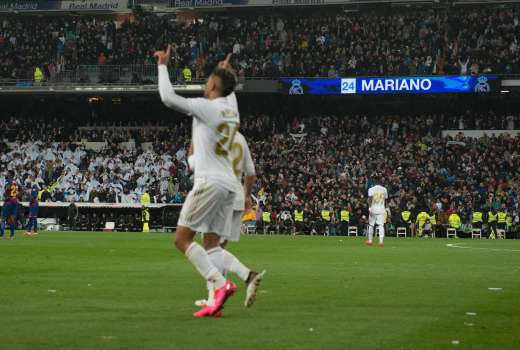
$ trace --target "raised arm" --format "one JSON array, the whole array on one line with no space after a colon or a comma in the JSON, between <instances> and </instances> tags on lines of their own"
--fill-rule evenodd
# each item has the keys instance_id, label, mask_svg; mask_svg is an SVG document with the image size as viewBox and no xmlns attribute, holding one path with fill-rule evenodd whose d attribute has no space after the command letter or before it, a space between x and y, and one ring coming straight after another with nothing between
<instances>
[{"instance_id":1,"label":"raised arm","mask_svg":"<svg viewBox=\"0 0 520 350\"><path fill-rule=\"evenodd\" d=\"M160 96L163 103L168 107L182 113L186 114L190 114L188 99L183 97L176 94L172 85L170 81L168 72L167 65L169 61L171 52L171 45L168 45L166 52L161 50L154 53L154 57L158 58L158 87Z\"/></svg>"}]
</instances>

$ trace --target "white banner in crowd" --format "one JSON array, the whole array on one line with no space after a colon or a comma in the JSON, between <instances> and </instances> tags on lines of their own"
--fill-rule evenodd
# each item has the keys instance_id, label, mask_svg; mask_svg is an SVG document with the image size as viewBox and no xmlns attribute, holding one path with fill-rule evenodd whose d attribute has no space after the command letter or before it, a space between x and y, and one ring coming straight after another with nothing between
<instances>
[{"instance_id":1,"label":"white banner in crowd","mask_svg":"<svg viewBox=\"0 0 520 350\"><path fill-rule=\"evenodd\" d=\"M460 135L464 137L476 138L480 138L485 136L488 137L497 137L505 135L509 135L511 137L515 137L520 136L520 130L442 130L442 138L449 137L455 138Z\"/></svg>"}]
</instances>

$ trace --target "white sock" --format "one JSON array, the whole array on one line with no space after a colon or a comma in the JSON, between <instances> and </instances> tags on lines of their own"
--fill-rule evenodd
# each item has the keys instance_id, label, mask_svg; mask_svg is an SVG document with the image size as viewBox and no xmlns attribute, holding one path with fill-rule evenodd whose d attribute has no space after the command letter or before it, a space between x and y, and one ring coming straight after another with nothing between
<instances>
[{"instance_id":1,"label":"white sock","mask_svg":"<svg viewBox=\"0 0 520 350\"><path fill-rule=\"evenodd\" d=\"M368 241L371 242L372 242L374 229L374 226L369 225L368 232Z\"/></svg>"},{"instance_id":2,"label":"white sock","mask_svg":"<svg viewBox=\"0 0 520 350\"><path fill-rule=\"evenodd\" d=\"M379 226L379 244L383 244L384 237L385 233L385 229L384 226Z\"/></svg>"},{"instance_id":3,"label":"white sock","mask_svg":"<svg viewBox=\"0 0 520 350\"><path fill-rule=\"evenodd\" d=\"M231 253L223 248L222 253L226 270L237 274L239 278L245 282L249 276L250 270L243 264Z\"/></svg>"},{"instance_id":4,"label":"white sock","mask_svg":"<svg viewBox=\"0 0 520 350\"><path fill-rule=\"evenodd\" d=\"M224 259L223 253L223 249L219 246L218 247L212 248L206 251L209 257L209 258L212 263L219 271L224 277L227 275L227 271Z\"/></svg>"},{"instance_id":5,"label":"white sock","mask_svg":"<svg viewBox=\"0 0 520 350\"><path fill-rule=\"evenodd\" d=\"M208 306L213 306L214 304L214 285L213 283L208 281L207 283L208 293L208 298L206 304Z\"/></svg>"},{"instance_id":6,"label":"white sock","mask_svg":"<svg viewBox=\"0 0 520 350\"><path fill-rule=\"evenodd\" d=\"M195 267L205 280L213 282L215 288L220 288L224 286L226 281L222 274L218 270L212 263L208 255L204 249L200 245L195 242L192 242L186 251L185 254L188 259Z\"/></svg>"}]
</instances>

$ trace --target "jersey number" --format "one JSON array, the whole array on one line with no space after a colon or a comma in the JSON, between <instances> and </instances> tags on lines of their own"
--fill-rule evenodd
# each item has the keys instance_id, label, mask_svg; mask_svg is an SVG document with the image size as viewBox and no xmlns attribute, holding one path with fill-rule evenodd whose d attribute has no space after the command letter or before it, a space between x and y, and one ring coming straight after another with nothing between
<instances>
[{"instance_id":1,"label":"jersey number","mask_svg":"<svg viewBox=\"0 0 520 350\"><path fill-rule=\"evenodd\" d=\"M376 204L382 204L384 201L384 194L382 193L375 193L373 197L373 203Z\"/></svg>"},{"instance_id":2,"label":"jersey number","mask_svg":"<svg viewBox=\"0 0 520 350\"><path fill-rule=\"evenodd\" d=\"M243 151L241 143L235 143L234 140L239 127L238 123L231 129L230 125L226 123L221 123L217 128L217 130L222 136L215 146L215 153L220 156L228 157L229 153L236 154L232 160L233 170L236 176L240 175L241 170L239 166L243 156Z\"/></svg>"},{"instance_id":3,"label":"jersey number","mask_svg":"<svg viewBox=\"0 0 520 350\"><path fill-rule=\"evenodd\" d=\"M17 197L18 191L18 189L16 185L12 185L10 189L10 197L13 198Z\"/></svg>"}]
</instances>

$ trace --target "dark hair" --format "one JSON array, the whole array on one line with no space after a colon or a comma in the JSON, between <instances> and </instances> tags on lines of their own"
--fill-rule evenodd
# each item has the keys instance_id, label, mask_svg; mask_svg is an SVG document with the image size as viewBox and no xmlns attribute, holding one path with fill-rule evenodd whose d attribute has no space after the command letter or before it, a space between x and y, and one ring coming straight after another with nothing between
<instances>
[{"instance_id":1,"label":"dark hair","mask_svg":"<svg viewBox=\"0 0 520 350\"><path fill-rule=\"evenodd\" d=\"M237 84L237 79L233 71L228 69L218 68L218 67L213 70L212 74L220 79L221 85L221 93L222 97L226 97L234 91Z\"/></svg>"}]
</instances>

